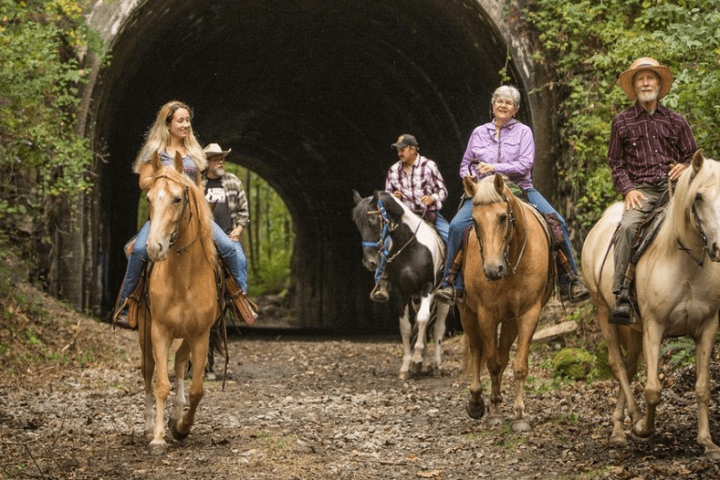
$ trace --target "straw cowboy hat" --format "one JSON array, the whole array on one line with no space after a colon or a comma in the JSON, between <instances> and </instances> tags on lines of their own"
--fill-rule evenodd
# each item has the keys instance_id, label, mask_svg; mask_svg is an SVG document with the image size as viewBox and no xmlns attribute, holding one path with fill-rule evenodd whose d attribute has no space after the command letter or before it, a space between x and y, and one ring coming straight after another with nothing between
<instances>
[{"instance_id":1,"label":"straw cowboy hat","mask_svg":"<svg viewBox=\"0 0 720 480\"><path fill-rule=\"evenodd\" d=\"M210 158L216 156L221 156L224 158L231 152L231 148L226 151L223 151L220 146L216 143L212 143L207 145L204 150L206 158Z\"/></svg>"},{"instance_id":2,"label":"straw cowboy hat","mask_svg":"<svg viewBox=\"0 0 720 480\"><path fill-rule=\"evenodd\" d=\"M634 62L629 69L620 74L618 82L625 92L632 100L636 100L636 95L633 80L636 73L645 70L650 70L656 73L660 79L660 89L658 99L663 98L670 91L672 82L672 74L668 66L660 65L658 61L649 57L641 57Z\"/></svg>"}]
</instances>

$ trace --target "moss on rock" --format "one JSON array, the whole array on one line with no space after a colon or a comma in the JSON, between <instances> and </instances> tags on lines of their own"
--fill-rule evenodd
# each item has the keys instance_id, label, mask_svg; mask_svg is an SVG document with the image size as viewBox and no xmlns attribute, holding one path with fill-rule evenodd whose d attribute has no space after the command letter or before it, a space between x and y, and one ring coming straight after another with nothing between
<instances>
[{"instance_id":1,"label":"moss on rock","mask_svg":"<svg viewBox=\"0 0 720 480\"><path fill-rule=\"evenodd\" d=\"M586 350L578 348L564 348L555 355L553 363L553 374L556 376L570 378L576 380L585 379L592 370L594 363L594 357Z\"/></svg>"}]
</instances>

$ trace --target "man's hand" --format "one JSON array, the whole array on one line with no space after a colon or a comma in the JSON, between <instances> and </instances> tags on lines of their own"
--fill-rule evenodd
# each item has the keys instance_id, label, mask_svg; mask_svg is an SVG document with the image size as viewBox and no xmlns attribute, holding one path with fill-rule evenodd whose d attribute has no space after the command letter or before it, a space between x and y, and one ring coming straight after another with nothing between
<instances>
[{"instance_id":1,"label":"man's hand","mask_svg":"<svg viewBox=\"0 0 720 480\"><path fill-rule=\"evenodd\" d=\"M635 189L632 189L625 194L624 200L624 204L625 210L634 209L638 209L642 206L642 201L646 198L641 192Z\"/></svg>"},{"instance_id":2,"label":"man's hand","mask_svg":"<svg viewBox=\"0 0 720 480\"><path fill-rule=\"evenodd\" d=\"M244 226L238 225L228 236L231 240L235 241L239 241L241 235L244 230Z\"/></svg>"},{"instance_id":3,"label":"man's hand","mask_svg":"<svg viewBox=\"0 0 720 480\"><path fill-rule=\"evenodd\" d=\"M686 168L686 164L678 163L673 166L670 170L668 176L671 181L675 181L679 178Z\"/></svg>"},{"instance_id":4,"label":"man's hand","mask_svg":"<svg viewBox=\"0 0 720 480\"><path fill-rule=\"evenodd\" d=\"M435 202L435 198L432 196L427 195L423 195L421 198L423 205L428 206L434 203Z\"/></svg>"}]
</instances>

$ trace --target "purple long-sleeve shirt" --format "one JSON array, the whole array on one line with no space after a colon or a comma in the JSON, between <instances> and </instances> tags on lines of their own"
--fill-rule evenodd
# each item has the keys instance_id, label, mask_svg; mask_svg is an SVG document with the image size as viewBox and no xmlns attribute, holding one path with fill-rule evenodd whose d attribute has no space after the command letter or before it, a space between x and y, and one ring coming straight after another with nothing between
<instances>
[{"instance_id":1,"label":"purple long-sleeve shirt","mask_svg":"<svg viewBox=\"0 0 720 480\"><path fill-rule=\"evenodd\" d=\"M608 153L608 161L612 170L612 176L615 187L623 195L641 183L657 184L666 173L671 169L673 164L680 163L688 164L698 147L689 125L684 118L659 104L653 115L650 115L637 103L616 116L612 122L610 142Z\"/></svg>"},{"instance_id":2,"label":"purple long-sleeve shirt","mask_svg":"<svg viewBox=\"0 0 720 480\"><path fill-rule=\"evenodd\" d=\"M532 187L531 171L534 161L534 153L535 149L533 134L529 127L516 120L511 120L501 127L499 138L495 138L496 125L492 122L477 127L473 132L468 143L460 168L460 177L463 178L469 175L474 178L479 179L489 175L480 174L477 170L477 166L481 162L495 165L495 173L506 176L524 190Z\"/></svg>"}]
</instances>

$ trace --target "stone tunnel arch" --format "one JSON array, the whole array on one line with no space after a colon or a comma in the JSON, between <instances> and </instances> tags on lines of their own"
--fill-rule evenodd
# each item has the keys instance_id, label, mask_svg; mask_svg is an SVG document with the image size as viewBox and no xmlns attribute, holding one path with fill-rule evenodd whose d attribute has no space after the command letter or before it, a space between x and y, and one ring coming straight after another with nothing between
<instances>
[{"instance_id":1,"label":"stone tunnel arch","mask_svg":"<svg viewBox=\"0 0 720 480\"><path fill-rule=\"evenodd\" d=\"M362 268L359 238L350 219L353 188L365 195L384 185L384 173L395 158L390 146L399 133L411 132L418 138L423 153L437 161L451 193L443 212L451 219L460 195L459 163L473 127L490 120L489 97L501 83L501 70L525 93L520 118L534 128L538 152L534 174L536 186L547 193L552 185L552 95L543 86L543 74L530 63L529 33L518 26L513 12L498 1L452 0L338 1L308 0L220 1L122 0L111 3L98 2L89 19L111 46L112 61L101 69L85 95L90 99L88 126L96 151L103 153L93 219L104 234L97 245L104 312L112 306L126 266L121 245L134 234L138 186L130 166L161 103L177 98L195 107L194 127L202 144L216 142L233 150L230 159L260 174L279 192L291 211L296 237L292 266L292 289L298 325L348 331L377 331L397 328L384 309L368 301L373 276Z\"/></svg>"}]
</instances>

